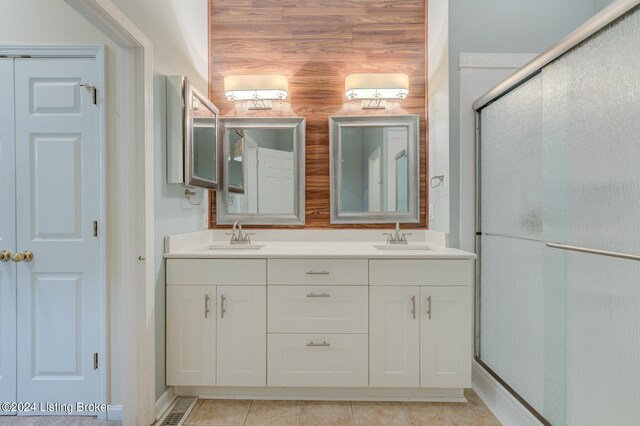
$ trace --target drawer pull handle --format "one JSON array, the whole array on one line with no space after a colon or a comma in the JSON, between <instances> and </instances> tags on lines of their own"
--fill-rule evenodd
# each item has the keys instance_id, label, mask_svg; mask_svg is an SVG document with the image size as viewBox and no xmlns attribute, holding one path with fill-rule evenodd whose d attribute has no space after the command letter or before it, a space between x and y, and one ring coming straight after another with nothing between
<instances>
[{"instance_id":1,"label":"drawer pull handle","mask_svg":"<svg viewBox=\"0 0 640 426\"><path fill-rule=\"evenodd\" d=\"M205 295L204 312L204 318L207 318L210 311L209 306L209 301L210 297L209 295Z\"/></svg>"},{"instance_id":2,"label":"drawer pull handle","mask_svg":"<svg viewBox=\"0 0 640 426\"><path fill-rule=\"evenodd\" d=\"M306 297L311 298L327 298L331 296L327 293L324 293L320 294L310 293L309 295L308 293Z\"/></svg>"},{"instance_id":3,"label":"drawer pull handle","mask_svg":"<svg viewBox=\"0 0 640 426\"><path fill-rule=\"evenodd\" d=\"M432 315L432 310L431 303L432 299L431 296L429 296L426 298L428 306L427 313L429 319L431 319Z\"/></svg>"},{"instance_id":4,"label":"drawer pull handle","mask_svg":"<svg viewBox=\"0 0 640 426\"><path fill-rule=\"evenodd\" d=\"M411 314L412 314L414 321L416 318L416 297L414 294L411 298L412 306Z\"/></svg>"},{"instance_id":5,"label":"drawer pull handle","mask_svg":"<svg viewBox=\"0 0 640 426\"><path fill-rule=\"evenodd\" d=\"M325 341L324 341L321 343L317 343L313 341L310 342L305 345L308 347L329 347L330 345L331 344Z\"/></svg>"},{"instance_id":6,"label":"drawer pull handle","mask_svg":"<svg viewBox=\"0 0 640 426\"><path fill-rule=\"evenodd\" d=\"M220 307L221 314L221 318L224 318L224 314L226 313L225 304L226 297L223 295L222 294L220 298L221 304L221 309Z\"/></svg>"},{"instance_id":7,"label":"drawer pull handle","mask_svg":"<svg viewBox=\"0 0 640 426\"><path fill-rule=\"evenodd\" d=\"M326 271L307 271L306 274L309 275L330 275L330 272Z\"/></svg>"}]
</instances>

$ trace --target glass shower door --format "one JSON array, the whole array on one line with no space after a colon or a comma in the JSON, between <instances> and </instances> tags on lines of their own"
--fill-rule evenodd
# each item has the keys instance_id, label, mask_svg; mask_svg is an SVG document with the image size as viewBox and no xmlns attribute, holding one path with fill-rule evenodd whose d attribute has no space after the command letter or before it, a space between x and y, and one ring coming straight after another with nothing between
<instances>
[{"instance_id":1,"label":"glass shower door","mask_svg":"<svg viewBox=\"0 0 640 426\"><path fill-rule=\"evenodd\" d=\"M547 422L560 425L637 425L640 419L640 14L638 7L541 69L540 73L480 109L479 172L479 240L480 278L477 290L477 360L501 379Z\"/></svg>"}]
</instances>

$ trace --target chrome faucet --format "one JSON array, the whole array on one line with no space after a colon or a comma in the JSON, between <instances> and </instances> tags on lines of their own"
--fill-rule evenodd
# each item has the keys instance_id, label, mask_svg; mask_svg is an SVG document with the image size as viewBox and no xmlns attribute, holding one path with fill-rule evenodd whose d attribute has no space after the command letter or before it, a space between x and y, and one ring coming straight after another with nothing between
<instances>
[{"instance_id":1,"label":"chrome faucet","mask_svg":"<svg viewBox=\"0 0 640 426\"><path fill-rule=\"evenodd\" d=\"M250 235L253 235L249 233L243 233L242 226L239 221L235 221L232 228L232 233L226 233L231 236L230 244L251 244Z\"/></svg>"},{"instance_id":2,"label":"chrome faucet","mask_svg":"<svg viewBox=\"0 0 640 426\"><path fill-rule=\"evenodd\" d=\"M400 233L400 227L399 222L396 222L395 227L395 233L388 232L390 233L383 233L383 235L387 235L387 244L408 244L406 236L412 233Z\"/></svg>"}]
</instances>

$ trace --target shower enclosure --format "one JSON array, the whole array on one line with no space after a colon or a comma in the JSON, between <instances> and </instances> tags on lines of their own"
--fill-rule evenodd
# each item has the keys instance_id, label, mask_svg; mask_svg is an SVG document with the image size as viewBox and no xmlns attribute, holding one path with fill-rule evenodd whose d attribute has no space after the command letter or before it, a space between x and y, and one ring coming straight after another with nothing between
<instances>
[{"instance_id":1,"label":"shower enclosure","mask_svg":"<svg viewBox=\"0 0 640 426\"><path fill-rule=\"evenodd\" d=\"M476 102L477 120L477 247L479 258L476 292L476 359L529 407L542 421L556 425L635 425L640 423L640 5L640 1L617 1L591 21Z\"/></svg>"}]
</instances>

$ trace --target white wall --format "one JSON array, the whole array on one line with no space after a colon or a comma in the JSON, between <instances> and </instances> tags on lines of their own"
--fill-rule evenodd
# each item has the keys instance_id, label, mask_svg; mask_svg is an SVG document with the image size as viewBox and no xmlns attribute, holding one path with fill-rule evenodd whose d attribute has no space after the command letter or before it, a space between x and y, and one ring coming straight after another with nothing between
<instances>
[{"instance_id":1,"label":"white wall","mask_svg":"<svg viewBox=\"0 0 640 426\"><path fill-rule=\"evenodd\" d=\"M108 188L114 188L118 172L117 159L119 155L114 140L118 126L118 111L115 97L116 71L118 65L117 48L109 39L91 25L62 0L21 0L19 1L3 1L0 16L0 43L7 45L24 45L33 44L106 45L107 85L107 156L106 160L107 188L107 233L108 249L118 245L119 237L115 221L117 206L112 200L116 197ZM120 283L109 280L109 271L114 271L114 263L109 256L107 262L107 280L109 299L109 361L111 372L109 379L109 403L116 405L122 404L121 395L121 364L122 343L119 338L121 327Z\"/></svg>"},{"instance_id":2,"label":"white wall","mask_svg":"<svg viewBox=\"0 0 640 426\"><path fill-rule=\"evenodd\" d=\"M429 158L427 188L429 195L429 208L433 210L433 219L428 220L430 230L449 232L449 206L450 202L449 183L449 55L448 49L449 43L449 25L448 14L449 0L429 0L428 5L428 58L427 62L428 88L429 151ZM445 181L435 189L430 188L429 181L431 176L445 174Z\"/></svg>"},{"instance_id":3,"label":"white wall","mask_svg":"<svg viewBox=\"0 0 640 426\"><path fill-rule=\"evenodd\" d=\"M492 88L504 80L535 57L535 54L482 54L462 53L459 58L460 86L460 105L469 105ZM460 234L459 247L464 250L475 252L475 194L476 188L475 169L476 165L475 146L475 136L476 132L475 113L471 108L462 108L460 112L460 191L459 195L460 207Z\"/></svg>"},{"instance_id":4,"label":"white wall","mask_svg":"<svg viewBox=\"0 0 640 426\"><path fill-rule=\"evenodd\" d=\"M449 112L450 116L449 133L450 177L449 182L450 200L449 229L451 246L458 247L460 243L460 215L465 213L460 209L460 159L461 155L460 132L460 112L469 110L472 105L460 105L460 76L458 64L459 53L539 53L550 47L587 20L611 1L604 0L539 0L535 1L513 0L449 0Z\"/></svg>"},{"instance_id":5,"label":"white wall","mask_svg":"<svg viewBox=\"0 0 640 426\"><path fill-rule=\"evenodd\" d=\"M197 199L202 201L200 206L191 206L184 196L184 188L180 184L166 184L165 75L186 75L201 93L208 94L208 9L207 0L112 0L115 5L138 27L153 44L154 66L154 138L155 208L156 314L155 318L156 340L156 399L165 391L165 284L164 237L171 234L191 232L205 227L204 220L207 210L206 194L202 189L196 189Z\"/></svg>"}]
</instances>

